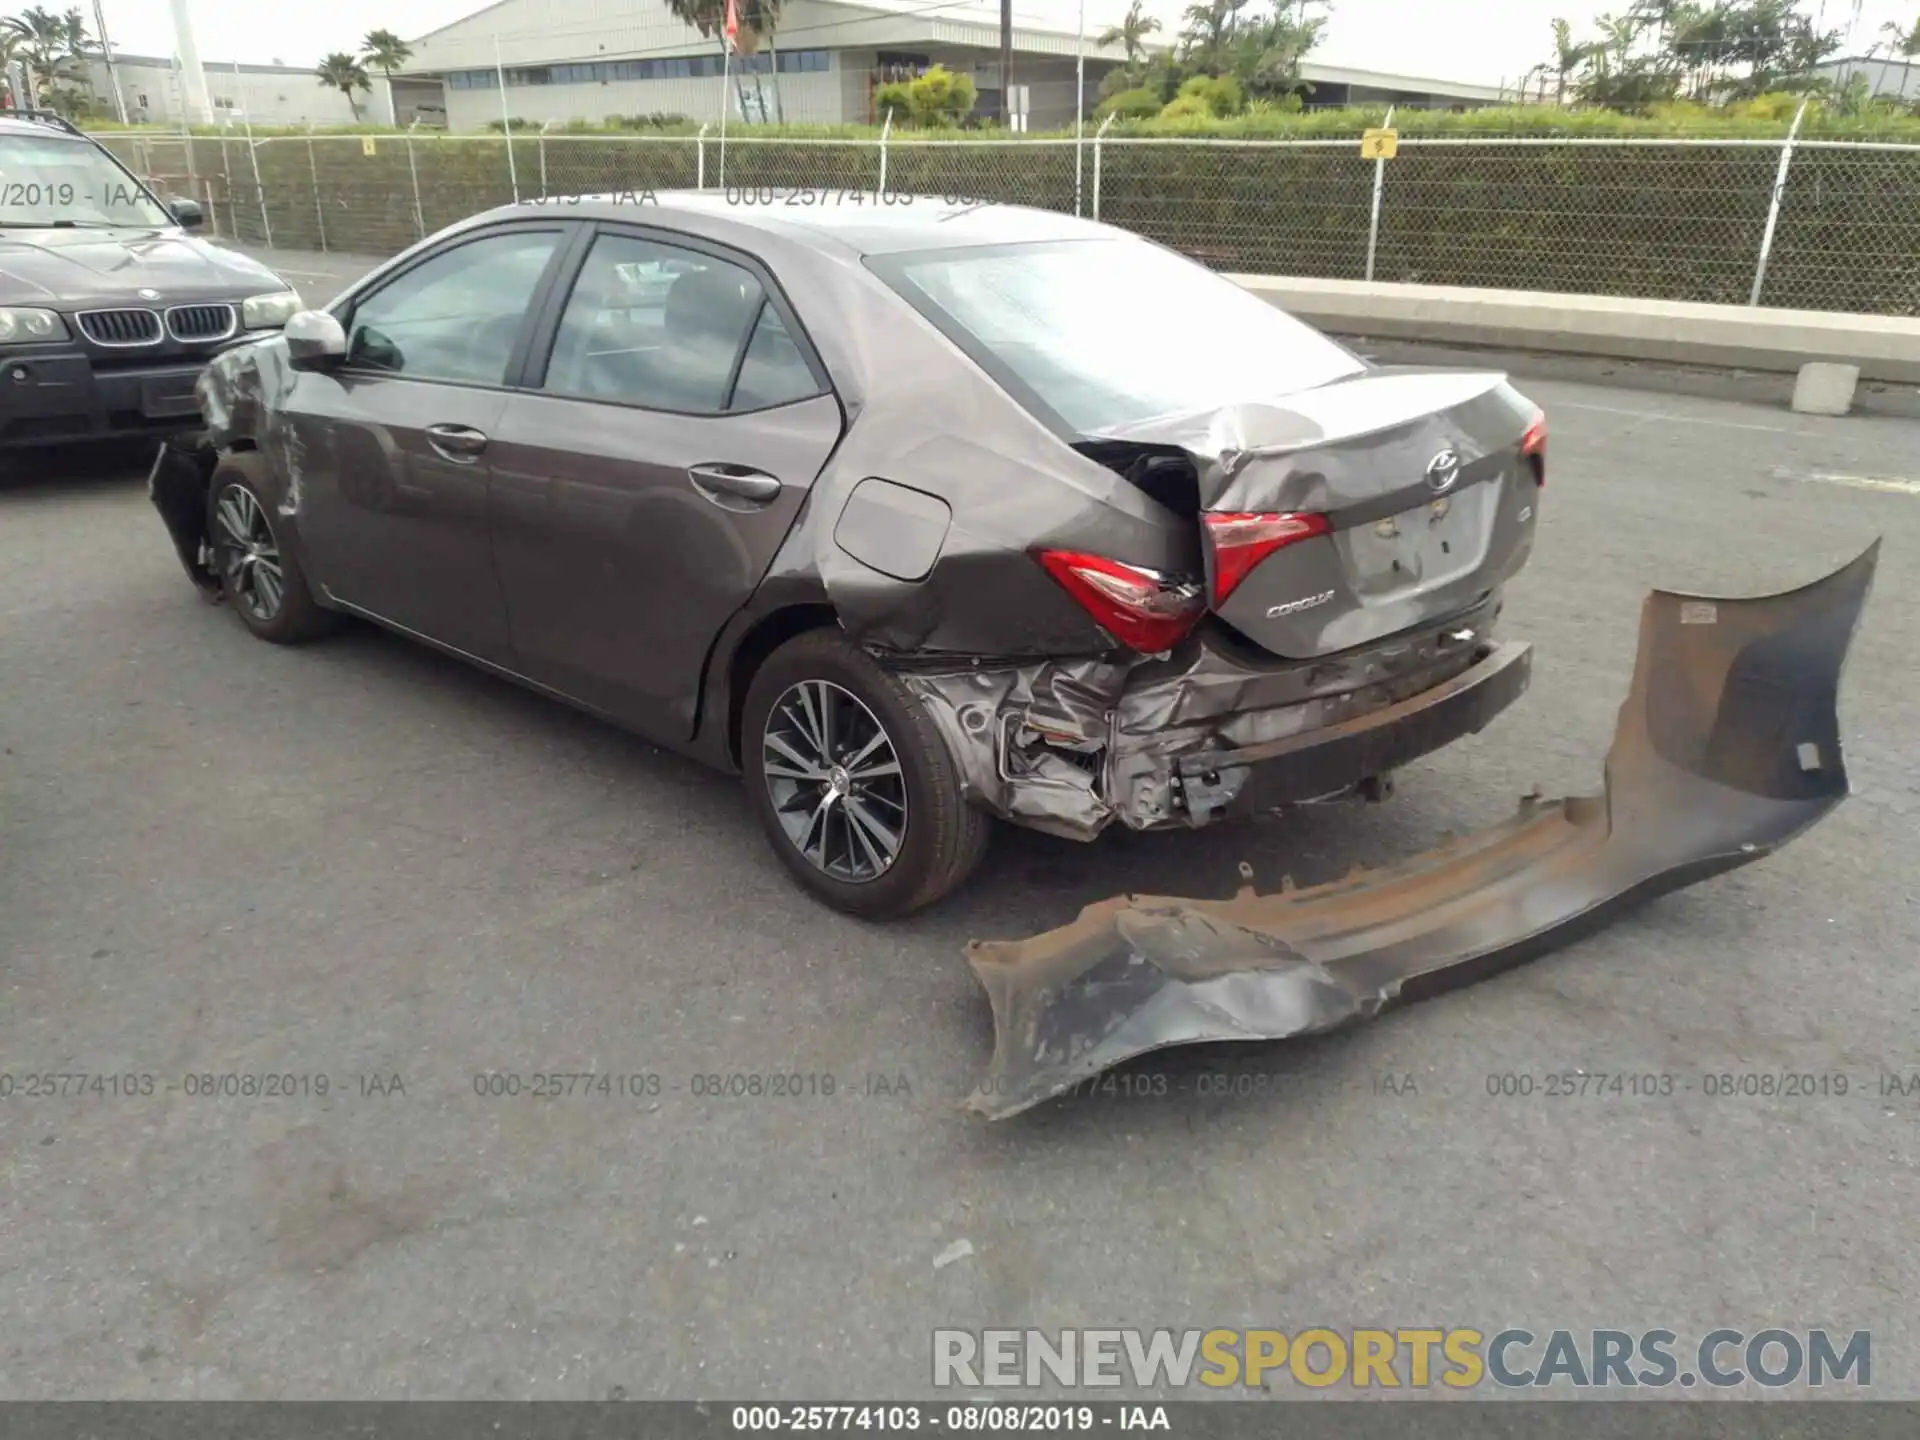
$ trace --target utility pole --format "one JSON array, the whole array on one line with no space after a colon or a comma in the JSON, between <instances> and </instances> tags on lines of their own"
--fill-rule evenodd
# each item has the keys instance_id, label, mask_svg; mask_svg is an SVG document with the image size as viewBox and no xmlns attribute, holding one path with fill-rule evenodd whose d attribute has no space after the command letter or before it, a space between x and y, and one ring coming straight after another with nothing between
<instances>
[{"instance_id":1,"label":"utility pole","mask_svg":"<svg viewBox=\"0 0 1920 1440\"><path fill-rule=\"evenodd\" d=\"M1011 115L1012 54L1012 0L1001 0L1000 9L1000 95L999 118L1002 128L1009 126Z\"/></svg>"},{"instance_id":2,"label":"utility pole","mask_svg":"<svg viewBox=\"0 0 1920 1440\"><path fill-rule=\"evenodd\" d=\"M206 80L194 35L188 0L170 0L176 32L176 46L181 66L186 114L190 123L207 123L214 117Z\"/></svg>"},{"instance_id":3,"label":"utility pole","mask_svg":"<svg viewBox=\"0 0 1920 1440\"><path fill-rule=\"evenodd\" d=\"M113 92L118 119L123 125L128 123L129 117L125 97L120 84L112 46L108 36L101 0L94 0L93 6L98 38L110 88Z\"/></svg>"}]
</instances>

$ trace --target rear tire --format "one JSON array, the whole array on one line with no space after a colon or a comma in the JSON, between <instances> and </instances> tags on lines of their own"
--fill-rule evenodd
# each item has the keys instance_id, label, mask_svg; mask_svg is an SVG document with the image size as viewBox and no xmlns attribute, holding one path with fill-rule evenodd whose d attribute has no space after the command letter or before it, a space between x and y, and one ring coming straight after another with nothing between
<instances>
[{"instance_id":1,"label":"rear tire","mask_svg":"<svg viewBox=\"0 0 1920 1440\"><path fill-rule=\"evenodd\" d=\"M777 856L798 882L826 904L846 913L873 919L901 917L947 896L965 880L984 853L992 820L963 799L959 768L930 715L907 688L834 628L802 633L765 660L749 687L742 722L742 764L752 802Z\"/></svg>"},{"instance_id":2,"label":"rear tire","mask_svg":"<svg viewBox=\"0 0 1920 1440\"><path fill-rule=\"evenodd\" d=\"M223 596L252 634L274 644L298 644L334 629L339 618L317 605L296 556L281 544L272 508L250 470L229 461L218 466L209 486L207 534Z\"/></svg>"}]
</instances>

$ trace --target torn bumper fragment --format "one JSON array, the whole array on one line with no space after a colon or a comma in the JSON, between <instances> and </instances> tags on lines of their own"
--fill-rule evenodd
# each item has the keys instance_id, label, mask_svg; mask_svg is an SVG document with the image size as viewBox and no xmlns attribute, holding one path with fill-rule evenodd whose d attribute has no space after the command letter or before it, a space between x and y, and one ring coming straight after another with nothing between
<instances>
[{"instance_id":1,"label":"torn bumper fragment","mask_svg":"<svg viewBox=\"0 0 1920 1440\"><path fill-rule=\"evenodd\" d=\"M992 1066L967 1106L994 1119L1013 1115L1126 1059L1176 1044L1281 1038L1331 1029L1529 960L1605 925L1623 907L1745 864L1778 848L1829 813L1848 793L1837 720L1838 677L1877 562L1878 543L1838 572L1794 592L1745 600L1709 600L1656 591L1645 601L1633 685L1620 712L1600 794L1544 802L1529 796L1513 818L1395 866L1308 889L1214 900L1122 895L1087 907L1074 923L1024 941L973 943L968 958L991 1000L996 1036Z\"/></svg>"}]
</instances>

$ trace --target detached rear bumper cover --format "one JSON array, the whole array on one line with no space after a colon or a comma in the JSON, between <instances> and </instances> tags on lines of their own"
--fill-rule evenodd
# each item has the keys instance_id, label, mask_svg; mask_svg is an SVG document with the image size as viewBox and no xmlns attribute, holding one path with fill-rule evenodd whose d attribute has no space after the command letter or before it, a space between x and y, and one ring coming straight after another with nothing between
<instances>
[{"instance_id":1,"label":"detached rear bumper cover","mask_svg":"<svg viewBox=\"0 0 1920 1440\"><path fill-rule=\"evenodd\" d=\"M1837 720L1838 677L1877 562L1878 543L1843 569L1800 590L1749 600L1709 600L1655 591L1644 605L1633 686L1620 712L1601 795L1522 803L1516 817L1386 870L1358 873L1332 884L1262 896L1247 888L1228 901L1123 895L1088 907L1074 923L1028 940L972 944L968 958L991 999L997 1038L990 1072L967 1106L996 1119L1017 1113L1135 1055L1182 1043L1274 1039L1330 1029L1529 960L1601 927L1626 906L1745 864L1781 846L1833 810L1848 794Z\"/></svg>"}]
</instances>

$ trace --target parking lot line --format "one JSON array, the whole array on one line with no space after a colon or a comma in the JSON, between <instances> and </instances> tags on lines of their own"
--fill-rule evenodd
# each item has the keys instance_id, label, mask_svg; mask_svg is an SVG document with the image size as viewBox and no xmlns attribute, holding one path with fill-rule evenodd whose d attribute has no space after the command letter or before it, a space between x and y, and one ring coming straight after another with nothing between
<instances>
[{"instance_id":1,"label":"parking lot line","mask_svg":"<svg viewBox=\"0 0 1920 1440\"><path fill-rule=\"evenodd\" d=\"M1638 419L1690 425L1703 425L1735 430L1807 436L1816 433L1798 427L1770 425L1734 421L1705 416L1681 415L1652 410L1561 401L1553 408L1631 417Z\"/></svg>"}]
</instances>

